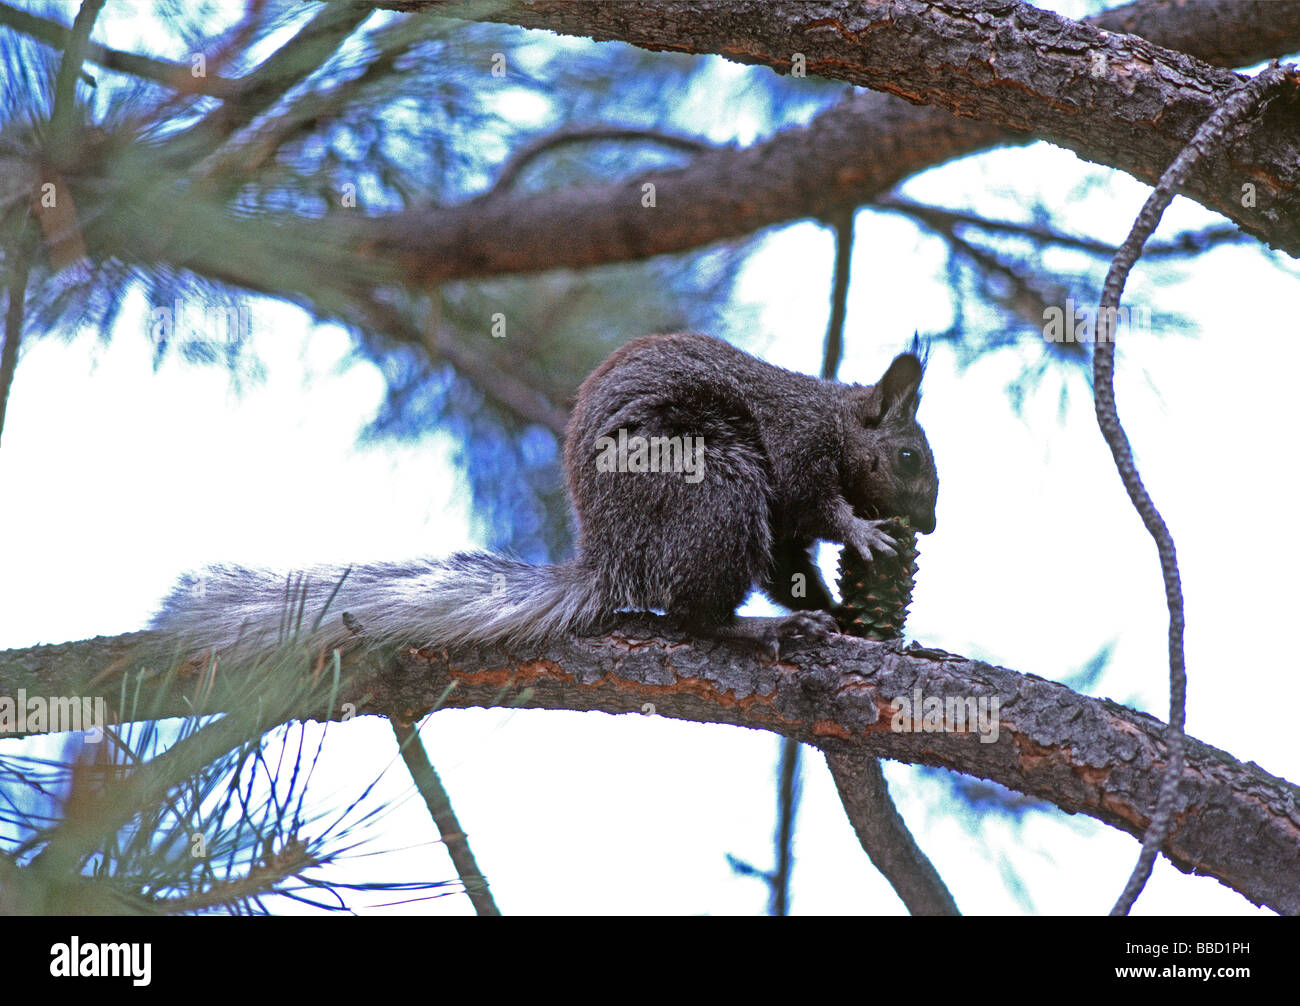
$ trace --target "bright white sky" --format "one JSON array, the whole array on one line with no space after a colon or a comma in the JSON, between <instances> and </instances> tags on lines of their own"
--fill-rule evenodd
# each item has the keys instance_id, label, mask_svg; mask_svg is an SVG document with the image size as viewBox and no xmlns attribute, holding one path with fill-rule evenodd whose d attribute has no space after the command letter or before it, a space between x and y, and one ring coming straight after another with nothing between
<instances>
[{"instance_id":1,"label":"bright white sky","mask_svg":"<svg viewBox=\"0 0 1300 1006\"><path fill-rule=\"evenodd\" d=\"M397 448L357 447L356 434L381 402L382 380L369 364L345 366L346 337L281 304L256 302L253 337L267 380L236 395L224 373L167 362L153 373L142 303L125 311L107 348L92 331L27 345L16 378L0 456L0 527L7 528L0 592L0 648L138 630L179 572L221 559L268 566L447 553L472 542L465 485L441 436ZM1186 266L1181 282L1152 290L1139 264L1130 294L1185 313L1200 331L1139 333L1121 344L1117 398L1145 478L1177 541L1188 607L1189 733L1283 777L1300 780L1300 757L1288 719L1300 706L1300 677L1286 640L1298 597L1291 571L1300 566L1294 457L1288 446L1300 352L1294 318L1300 281L1248 247L1219 249ZM1117 645L1100 693L1166 717L1165 605L1153 547L1125 498L1080 382L1060 419L1056 377L1016 416L1004 391L1019 363L1006 352L960 374L940 348L932 354L921 414L942 474L938 532L925 540L908 634L924 642L1053 679L1069 675L1112 639ZM504 913L762 913L767 886L731 873L725 854L771 867L777 738L757 732L640 717L530 711L442 711L422 732ZM1137 851L1137 841L1092 821L1049 810L1013 822L985 817L963 824L944 787L892 762L887 768L896 802L966 913L1105 913L1123 884ZM870 383L911 336L948 325L939 243L895 216L860 216L842 378ZM1040 145L988 154L931 171L906 187L909 197L1014 217L1035 196L1054 206L1064 229L1118 242L1148 191L1125 176L1080 197L1075 186L1093 167L1062 151ZM819 366L832 247L822 228L804 223L771 234L742 279L735 332L773 363L812 372ZM795 913L901 913L904 909L859 849L818 755L808 752L792 902ZM349 794L388 768L392 792L409 788L387 723L369 718L329 728L321 792ZM357 864L403 877L453 875L445 857L427 866L432 825L418 801L407 801L375 833L373 848L409 851ZM1240 914L1256 909L1213 879L1186 877L1161 862L1137 913ZM1215 219L1180 199L1161 234ZM465 898L446 897L399 910L468 914ZM756 311L762 335L747 330Z\"/></svg>"}]
</instances>

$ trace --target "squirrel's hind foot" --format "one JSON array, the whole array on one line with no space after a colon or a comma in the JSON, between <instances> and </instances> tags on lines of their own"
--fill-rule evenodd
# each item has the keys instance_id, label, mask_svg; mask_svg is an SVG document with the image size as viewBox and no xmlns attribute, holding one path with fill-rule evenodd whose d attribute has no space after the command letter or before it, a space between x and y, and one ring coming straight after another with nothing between
<instances>
[{"instance_id":1,"label":"squirrel's hind foot","mask_svg":"<svg viewBox=\"0 0 1300 1006\"><path fill-rule=\"evenodd\" d=\"M746 618L734 623L709 628L699 633L703 637L742 644L754 650L756 654L771 661L779 660L790 640L800 638L815 642L823 641L841 633L836 620L829 612L818 610L806 610L771 618Z\"/></svg>"}]
</instances>

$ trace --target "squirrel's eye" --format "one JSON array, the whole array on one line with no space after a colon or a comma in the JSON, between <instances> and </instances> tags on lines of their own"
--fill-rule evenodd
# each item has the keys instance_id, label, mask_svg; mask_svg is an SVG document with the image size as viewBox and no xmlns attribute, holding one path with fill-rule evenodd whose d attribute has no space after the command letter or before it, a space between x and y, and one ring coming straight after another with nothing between
<instances>
[{"instance_id":1,"label":"squirrel's eye","mask_svg":"<svg viewBox=\"0 0 1300 1006\"><path fill-rule=\"evenodd\" d=\"M898 450L898 464L900 472L906 476L913 476L919 472L921 465L921 458L919 452L905 447Z\"/></svg>"}]
</instances>

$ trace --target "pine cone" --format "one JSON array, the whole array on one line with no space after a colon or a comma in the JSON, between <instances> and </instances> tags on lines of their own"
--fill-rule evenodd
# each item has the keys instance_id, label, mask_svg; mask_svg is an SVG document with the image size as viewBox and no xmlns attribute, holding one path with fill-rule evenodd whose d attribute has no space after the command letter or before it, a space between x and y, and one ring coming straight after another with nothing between
<instances>
[{"instance_id":1,"label":"pine cone","mask_svg":"<svg viewBox=\"0 0 1300 1006\"><path fill-rule=\"evenodd\" d=\"M844 633L877 640L896 638L901 635L914 588L918 554L916 535L905 518L894 521L900 530L890 529L898 544L898 555L891 557L881 556L868 563L850 546L841 549L838 584L843 603L835 614Z\"/></svg>"}]
</instances>

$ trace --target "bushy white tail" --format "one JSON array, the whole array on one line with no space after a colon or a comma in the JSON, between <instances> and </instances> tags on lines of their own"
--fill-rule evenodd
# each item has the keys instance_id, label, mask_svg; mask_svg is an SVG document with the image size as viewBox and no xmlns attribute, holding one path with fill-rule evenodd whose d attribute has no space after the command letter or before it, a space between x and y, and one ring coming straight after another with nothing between
<instances>
[{"instance_id":1,"label":"bushy white tail","mask_svg":"<svg viewBox=\"0 0 1300 1006\"><path fill-rule=\"evenodd\" d=\"M417 647L526 642L592 627L605 610L595 575L576 563L535 566L488 553L472 551L443 559L302 570L288 575L233 566L213 567L185 577L166 600L151 627L218 651L259 652L292 640L316 648L336 646L350 640L384 644L409 644Z\"/></svg>"}]
</instances>

